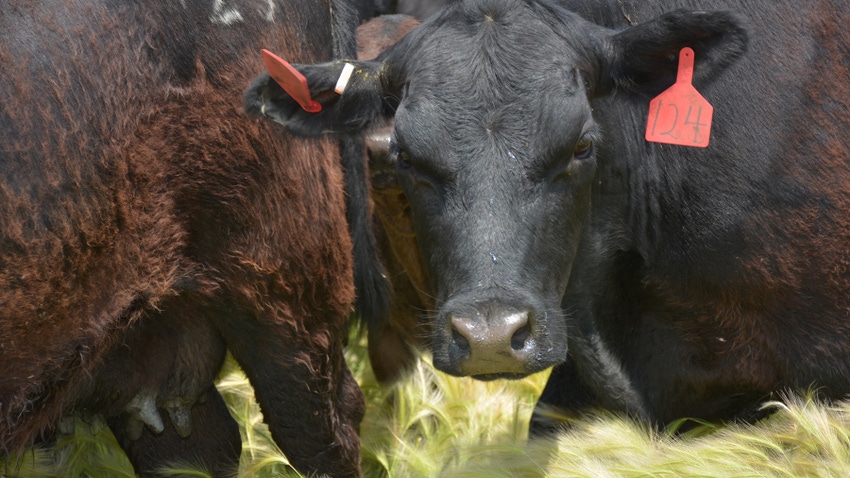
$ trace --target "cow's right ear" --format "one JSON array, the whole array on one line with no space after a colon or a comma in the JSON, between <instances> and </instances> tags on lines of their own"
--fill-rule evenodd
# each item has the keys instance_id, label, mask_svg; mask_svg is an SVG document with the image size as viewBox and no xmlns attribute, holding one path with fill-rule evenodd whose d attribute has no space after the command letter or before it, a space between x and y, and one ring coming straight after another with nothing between
<instances>
[{"instance_id":1,"label":"cow's right ear","mask_svg":"<svg viewBox=\"0 0 850 478\"><path fill-rule=\"evenodd\" d=\"M267 73L260 75L247 89L244 96L245 108L249 113L265 117L285 126L292 133L305 136L315 136L327 133L355 133L363 131L376 123L382 123L385 117L391 115L384 100L386 96L383 63L374 61L356 62L335 61L327 63L311 65L293 65L307 80L312 99L320 103L322 107L321 111L314 113L307 112ZM354 68L342 94L335 93L334 89L346 63L351 63Z\"/></svg>"}]
</instances>

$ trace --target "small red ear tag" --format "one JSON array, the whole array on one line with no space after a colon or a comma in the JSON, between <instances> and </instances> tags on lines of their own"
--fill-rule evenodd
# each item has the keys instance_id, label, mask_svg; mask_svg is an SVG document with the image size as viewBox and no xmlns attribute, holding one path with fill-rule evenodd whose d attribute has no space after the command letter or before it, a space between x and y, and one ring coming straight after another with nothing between
<instances>
[{"instance_id":1,"label":"small red ear tag","mask_svg":"<svg viewBox=\"0 0 850 478\"><path fill-rule=\"evenodd\" d=\"M319 113L322 109L321 104L311 98L306 78L290 64L276 55L267 50L263 49L262 54L266 68L272 78L306 111L312 113Z\"/></svg>"},{"instance_id":2,"label":"small red ear tag","mask_svg":"<svg viewBox=\"0 0 850 478\"><path fill-rule=\"evenodd\" d=\"M650 102L648 120L645 139L650 142L654 142L704 148L708 146L713 113L713 108L692 85L692 81L694 66L694 52L691 48L685 47L680 52L677 78L676 83L660 94Z\"/></svg>"}]
</instances>

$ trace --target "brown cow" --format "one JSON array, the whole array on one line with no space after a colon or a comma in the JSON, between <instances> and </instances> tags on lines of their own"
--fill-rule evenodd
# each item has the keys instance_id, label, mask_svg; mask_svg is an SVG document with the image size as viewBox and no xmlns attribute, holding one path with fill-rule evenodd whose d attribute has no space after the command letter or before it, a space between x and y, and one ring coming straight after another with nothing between
<instances>
[{"instance_id":1,"label":"brown cow","mask_svg":"<svg viewBox=\"0 0 850 478\"><path fill-rule=\"evenodd\" d=\"M212 383L229 349L248 375L274 439L299 471L344 476L360 475L358 425L363 413L363 398L343 359L341 339L354 295L352 261L338 144L327 140L303 140L284 135L280 128L244 115L240 92L262 66L259 50L265 47L298 61L319 61L353 53L353 25L344 4L290 0L203 2L12 0L0 3L0 371L0 458L54 432L56 422L76 416L104 416L138 471L144 475L173 459L193 462L220 476L235 468L240 451L239 431Z\"/></svg>"}]
</instances>

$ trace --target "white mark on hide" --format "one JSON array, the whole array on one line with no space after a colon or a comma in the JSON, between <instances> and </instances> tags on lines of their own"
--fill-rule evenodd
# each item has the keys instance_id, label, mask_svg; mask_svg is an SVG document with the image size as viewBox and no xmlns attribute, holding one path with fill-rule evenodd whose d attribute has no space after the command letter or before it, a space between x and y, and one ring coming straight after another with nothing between
<instances>
[{"instance_id":1,"label":"white mark on hide","mask_svg":"<svg viewBox=\"0 0 850 478\"><path fill-rule=\"evenodd\" d=\"M265 19L270 22L273 23L275 22L275 10L276 6L274 0L267 0L268 8L267 12L265 14Z\"/></svg>"},{"instance_id":2,"label":"white mark on hide","mask_svg":"<svg viewBox=\"0 0 850 478\"><path fill-rule=\"evenodd\" d=\"M210 17L210 21L215 24L230 25L243 20L242 16L237 9L232 7L230 8L225 7L224 0L214 0L213 7L213 12Z\"/></svg>"}]
</instances>

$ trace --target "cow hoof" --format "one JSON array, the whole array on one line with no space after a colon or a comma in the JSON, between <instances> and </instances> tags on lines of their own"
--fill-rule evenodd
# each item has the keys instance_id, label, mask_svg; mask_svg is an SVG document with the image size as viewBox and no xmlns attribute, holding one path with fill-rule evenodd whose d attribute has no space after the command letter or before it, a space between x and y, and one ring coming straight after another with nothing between
<instances>
[{"instance_id":1,"label":"cow hoof","mask_svg":"<svg viewBox=\"0 0 850 478\"><path fill-rule=\"evenodd\" d=\"M182 404L170 404L165 407L174 426L179 436L186 439L191 433L192 430L191 425L190 407Z\"/></svg>"},{"instance_id":2,"label":"cow hoof","mask_svg":"<svg viewBox=\"0 0 850 478\"><path fill-rule=\"evenodd\" d=\"M151 431L155 434L161 433L164 429L164 424L156 406L155 395L142 392L135 396L124 409L130 414L131 418L128 422L128 433L131 437L136 434L136 430L137 424L133 424L133 419L148 426ZM141 431L139 430L137 435L141 437Z\"/></svg>"}]
</instances>

